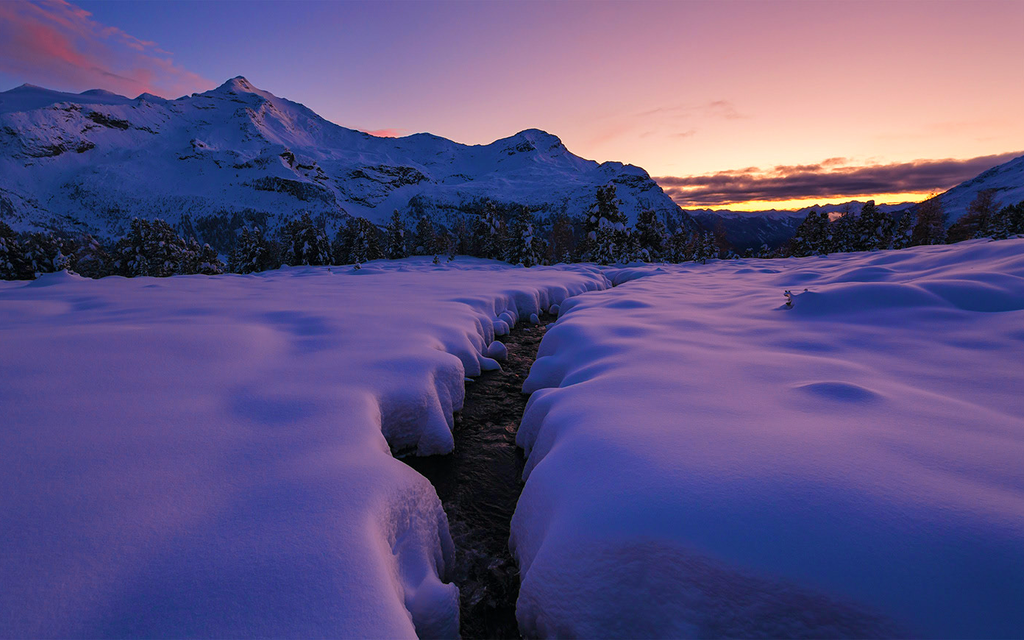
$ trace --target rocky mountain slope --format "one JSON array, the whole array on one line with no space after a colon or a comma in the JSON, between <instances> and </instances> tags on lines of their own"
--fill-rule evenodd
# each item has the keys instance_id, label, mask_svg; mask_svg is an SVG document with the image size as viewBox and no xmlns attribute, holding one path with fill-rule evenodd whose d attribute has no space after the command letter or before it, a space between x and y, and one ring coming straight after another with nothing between
<instances>
[{"instance_id":1,"label":"rocky mountain slope","mask_svg":"<svg viewBox=\"0 0 1024 640\"><path fill-rule=\"evenodd\" d=\"M169 101L146 93L134 99L98 90L69 94L26 85L0 94L0 218L16 229L50 228L87 231L104 236L119 236L133 217L162 218L186 231L208 231L255 223L273 228L303 211L323 218L331 230L351 214L381 223L395 208L414 216L429 214L442 223L456 215L478 209L484 201L524 205L542 216L560 213L580 215L591 206L597 186L614 183L629 217L650 208L689 227L695 224L640 167L613 162L599 163L575 156L554 136L534 128L486 145L468 146L429 134L386 139L332 124L304 106L260 90L239 76L213 90Z\"/></svg>"}]
</instances>

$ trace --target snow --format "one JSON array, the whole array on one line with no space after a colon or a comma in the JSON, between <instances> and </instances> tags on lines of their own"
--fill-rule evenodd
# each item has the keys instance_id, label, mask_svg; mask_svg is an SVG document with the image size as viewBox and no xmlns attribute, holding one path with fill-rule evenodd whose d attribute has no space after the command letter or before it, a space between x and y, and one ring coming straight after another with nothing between
<instances>
[{"instance_id":1,"label":"snow","mask_svg":"<svg viewBox=\"0 0 1024 640\"><path fill-rule=\"evenodd\" d=\"M617 288L567 299L545 337L524 390L533 392L516 440L528 454L524 489L513 520L511 544L521 567L522 586L516 612L525 637L841 636L1018 637L1024 635L1024 360L1024 239L785 260L744 260L607 270ZM793 307L786 308L783 290L793 291Z\"/></svg>"},{"instance_id":2,"label":"snow","mask_svg":"<svg viewBox=\"0 0 1024 640\"><path fill-rule=\"evenodd\" d=\"M370 263L358 271L305 267L249 275L87 280L64 272L29 282L0 282L0 584L0 637L207 636L344 637L456 637L458 630L458 589L443 582L453 551L445 515L432 485L391 453L439 454L452 450L452 411L461 407L465 378L498 364L482 354L493 339L496 316L528 317L583 291L610 285L596 269L524 269L462 257L442 268L422 259Z\"/></svg>"},{"instance_id":3,"label":"snow","mask_svg":"<svg viewBox=\"0 0 1024 640\"><path fill-rule=\"evenodd\" d=\"M1016 204L1024 200L1024 156L1020 156L986 171L976 177L959 184L939 196L944 211L948 217L946 223L952 223L967 213L969 207L980 191L988 189L994 190L994 200L1001 207Z\"/></svg>"},{"instance_id":4,"label":"snow","mask_svg":"<svg viewBox=\"0 0 1024 640\"><path fill-rule=\"evenodd\" d=\"M590 207L596 188L614 181L625 211L634 217L644 208L680 216L678 207L641 168L614 162L598 163L571 154L556 136L533 128L486 145L465 145L427 134L385 139L332 124L304 106L253 87L245 78L237 77L208 92L166 101L146 94L133 99L106 93L69 94L27 86L0 93L0 199L8 224L17 230L73 227L107 237L121 235L132 217L163 217L174 226L210 216L228 221L235 214L273 230L302 211L325 216L332 231L350 214L382 224L397 208L404 213L433 213L441 222L453 212L488 200L508 204L522 204L543 215L556 213L581 214Z\"/></svg>"}]
</instances>

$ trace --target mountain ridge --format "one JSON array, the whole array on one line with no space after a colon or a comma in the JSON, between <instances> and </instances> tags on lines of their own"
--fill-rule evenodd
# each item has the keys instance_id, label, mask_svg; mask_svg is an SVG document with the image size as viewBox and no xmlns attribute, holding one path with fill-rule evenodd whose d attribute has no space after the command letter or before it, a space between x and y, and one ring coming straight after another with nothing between
<instances>
[{"instance_id":1,"label":"mountain ridge","mask_svg":"<svg viewBox=\"0 0 1024 640\"><path fill-rule=\"evenodd\" d=\"M580 216L592 205L596 188L613 182L631 220L645 208L693 229L697 226L640 167L616 162L597 163L572 154L558 137L538 129L527 129L485 145L466 145L424 132L396 138L379 137L329 122L305 106L257 88L240 75L211 90L171 100L145 94L132 98L97 90L73 94L26 86L0 93L0 167L7 178L0 186L0 217L17 229L70 229L110 237L122 234L132 217L161 218L182 228L197 220L234 220L274 228L304 212L319 217L331 231L352 215L382 223L396 208L411 216L429 215L443 224L490 201L502 206L523 205L542 217L557 214Z\"/></svg>"}]
</instances>

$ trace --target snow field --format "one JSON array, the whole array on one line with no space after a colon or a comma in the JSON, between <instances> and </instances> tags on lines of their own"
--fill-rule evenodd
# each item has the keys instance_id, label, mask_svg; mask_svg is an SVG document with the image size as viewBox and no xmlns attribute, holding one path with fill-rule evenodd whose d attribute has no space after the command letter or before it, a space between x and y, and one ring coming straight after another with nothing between
<instances>
[{"instance_id":1,"label":"snow field","mask_svg":"<svg viewBox=\"0 0 1024 640\"><path fill-rule=\"evenodd\" d=\"M786 260L748 260L606 271L618 288L567 299L545 337L524 389L533 393L516 440L528 454L525 486L513 520L511 545L521 567L522 587L517 607L520 629L527 637L842 636L1018 637L1024 634L1024 264L1024 239ZM793 308L785 307L784 289L793 292Z\"/></svg>"},{"instance_id":2,"label":"snow field","mask_svg":"<svg viewBox=\"0 0 1024 640\"><path fill-rule=\"evenodd\" d=\"M430 483L392 456L392 452L428 455L452 450L452 411L462 407L464 379L498 363L483 353L494 339L496 317L525 318L577 294L610 284L597 270L520 269L462 257L450 265L433 266L427 258L366 265L363 269L291 268L253 275L88 280L56 273L33 282L0 282L0 514L0 637L207 636L455 637L458 632L458 590L442 581L453 551L445 514Z\"/></svg>"}]
</instances>

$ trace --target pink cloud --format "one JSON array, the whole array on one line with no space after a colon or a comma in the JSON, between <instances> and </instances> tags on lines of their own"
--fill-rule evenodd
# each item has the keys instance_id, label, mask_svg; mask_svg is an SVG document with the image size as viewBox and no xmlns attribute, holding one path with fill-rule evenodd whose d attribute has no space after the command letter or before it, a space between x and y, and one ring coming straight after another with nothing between
<instances>
[{"instance_id":1,"label":"pink cloud","mask_svg":"<svg viewBox=\"0 0 1024 640\"><path fill-rule=\"evenodd\" d=\"M384 128L386 129L370 130L363 130L363 132L378 137L388 137L390 138L401 137L405 134L403 130L394 128Z\"/></svg>"},{"instance_id":2,"label":"pink cloud","mask_svg":"<svg viewBox=\"0 0 1024 640\"><path fill-rule=\"evenodd\" d=\"M0 70L29 80L36 84L50 85L55 88L80 91L86 89L101 88L131 96L146 92L171 98L215 86L212 82L174 63L170 55L152 42L137 38L115 27L104 25L92 19L90 13L64 0L41 0L37 2L16 0L0 2Z\"/></svg>"}]
</instances>

